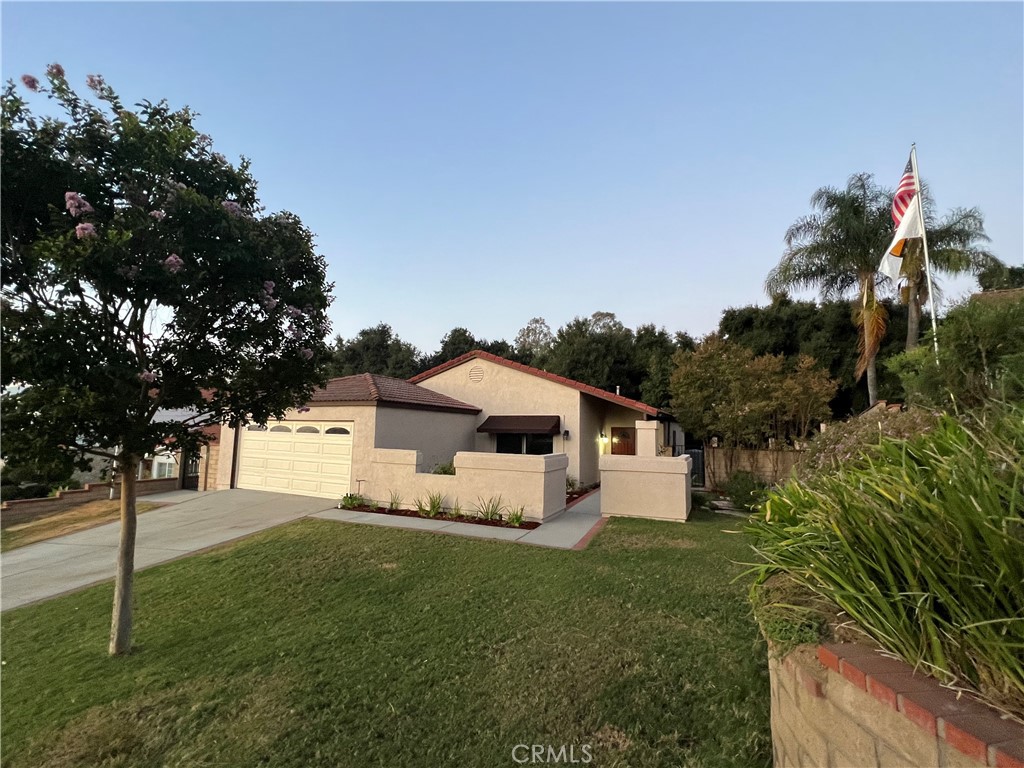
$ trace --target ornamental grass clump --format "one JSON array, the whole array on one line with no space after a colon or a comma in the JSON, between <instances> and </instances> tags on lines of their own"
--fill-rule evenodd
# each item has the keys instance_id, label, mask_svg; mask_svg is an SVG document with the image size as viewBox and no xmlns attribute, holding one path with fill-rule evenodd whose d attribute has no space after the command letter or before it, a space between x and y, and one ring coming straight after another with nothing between
<instances>
[{"instance_id":1,"label":"ornamental grass clump","mask_svg":"<svg viewBox=\"0 0 1024 768\"><path fill-rule=\"evenodd\" d=\"M1024 714L1024 468L1024 404L995 403L960 420L944 415L929 433L907 440L884 438L850 466L792 482L772 493L750 528L756 537L755 550L764 557L754 589L779 572L834 604L883 647L949 684L973 688L993 703L1019 715Z\"/></svg>"}]
</instances>

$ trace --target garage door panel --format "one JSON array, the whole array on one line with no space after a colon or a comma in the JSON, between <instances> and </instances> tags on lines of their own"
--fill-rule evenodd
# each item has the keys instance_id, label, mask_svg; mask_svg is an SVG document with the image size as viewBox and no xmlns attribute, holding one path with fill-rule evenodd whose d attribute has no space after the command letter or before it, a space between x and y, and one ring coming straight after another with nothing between
<instances>
[{"instance_id":1,"label":"garage door panel","mask_svg":"<svg viewBox=\"0 0 1024 768\"><path fill-rule=\"evenodd\" d=\"M243 432L239 455L238 487L338 498L350 490L352 450L352 422L303 422L303 426L314 426L319 432L274 431L260 432ZM347 435L325 434L330 427L342 427L350 431ZM291 422L293 429L298 422Z\"/></svg>"}]
</instances>

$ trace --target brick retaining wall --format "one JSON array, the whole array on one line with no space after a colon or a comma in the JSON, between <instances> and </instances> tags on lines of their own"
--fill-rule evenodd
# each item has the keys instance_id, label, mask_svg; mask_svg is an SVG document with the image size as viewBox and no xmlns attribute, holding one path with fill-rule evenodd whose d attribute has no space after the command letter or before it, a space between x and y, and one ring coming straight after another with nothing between
<instances>
[{"instance_id":1,"label":"brick retaining wall","mask_svg":"<svg viewBox=\"0 0 1024 768\"><path fill-rule=\"evenodd\" d=\"M969 696L957 694L899 660L886 657L866 646L855 644L830 644L817 647L801 646L782 660L770 658L772 735L775 767L782 768L812 766L819 768L883 768L888 766L1024 768L1024 726Z\"/></svg>"},{"instance_id":2,"label":"brick retaining wall","mask_svg":"<svg viewBox=\"0 0 1024 768\"><path fill-rule=\"evenodd\" d=\"M60 491L53 497L34 499L24 499L5 501L0 508L0 527L6 528L12 525L31 521L60 513L79 505L90 502L110 498L110 482L101 484L88 484L82 489ZM178 490L179 478L166 478L142 480L136 482L137 496L141 496ZM115 484L114 498L119 498L120 484Z\"/></svg>"}]
</instances>

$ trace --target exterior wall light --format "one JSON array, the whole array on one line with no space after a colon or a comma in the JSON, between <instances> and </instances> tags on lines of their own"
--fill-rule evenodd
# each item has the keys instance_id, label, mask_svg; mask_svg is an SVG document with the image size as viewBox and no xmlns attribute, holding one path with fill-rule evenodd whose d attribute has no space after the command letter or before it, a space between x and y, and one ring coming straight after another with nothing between
<instances>
[{"instance_id":1,"label":"exterior wall light","mask_svg":"<svg viewBox=\"0 0 1024 768\"><path fill-rule=\"evenodd\" d=\"M570 439L570 434L569 430L564 430L562 436L563 440L567 440L566 441Z\"/></svg>"},{"instance_id":2,"label":"exterior wall light","mask_svg":"<svg viewBox=\"0 0 1024 768\"><path fill-rule=\"evenodd\" d=\"M602 443L606 443L608 442L608 438L607 437L603 431L602 430L599 434L599 439Z\"/></svg>"}]
</instances>

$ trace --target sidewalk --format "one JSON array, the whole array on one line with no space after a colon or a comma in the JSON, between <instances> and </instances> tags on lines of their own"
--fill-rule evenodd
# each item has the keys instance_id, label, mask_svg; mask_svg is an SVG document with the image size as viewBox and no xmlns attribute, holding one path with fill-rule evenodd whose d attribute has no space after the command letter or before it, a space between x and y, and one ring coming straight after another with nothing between
<instances>
[{"instance_id":1,"label":"sidewalk","mask_svg":"<svg viewBox=\"0 0 1024 768\"><path fill-rule=\"evenodd\" d=\"M315 513L310 517L353 523L457 535L475 538L524 543L536 546L563 549L574 549L594 528L602 523L600 512L600 493L596 492L583 498L554 519L533 530L512 529L443 520L427 519L336 509Z\"/></svg>"}]
</instances>

